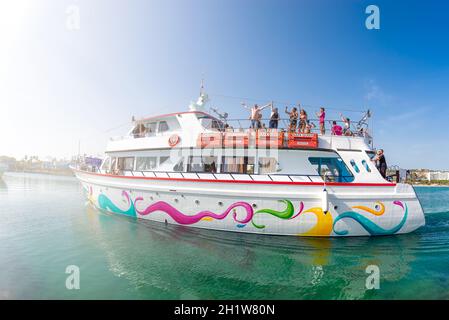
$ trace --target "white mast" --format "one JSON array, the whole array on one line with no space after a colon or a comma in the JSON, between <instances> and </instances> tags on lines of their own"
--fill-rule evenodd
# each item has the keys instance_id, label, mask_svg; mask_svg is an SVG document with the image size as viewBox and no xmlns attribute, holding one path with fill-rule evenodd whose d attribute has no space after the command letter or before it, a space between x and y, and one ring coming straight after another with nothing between
<instances>
[{"instance_id":1,"label":"white mast","mask_svg":"<svg viewBox=\"0 0 449 320\"><path fill-rule=\"evenodd\" d=\"M206 110L205 107L206 104L209 100L207 93L205 93L204 88L204 79L202 79L201 82L200 90L200 94L196 102L194 102L192 101L189 106L189 110L192 111L202 111L204 112Z\"/></svg>"}]
</instances>

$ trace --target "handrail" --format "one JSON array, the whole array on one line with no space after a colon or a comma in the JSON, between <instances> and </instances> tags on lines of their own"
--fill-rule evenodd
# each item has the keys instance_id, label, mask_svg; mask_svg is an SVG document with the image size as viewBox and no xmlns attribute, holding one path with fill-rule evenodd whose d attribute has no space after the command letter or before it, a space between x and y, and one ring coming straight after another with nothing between
<instances>
[{"instance_id":1,"label":"handrail","mask_svg":"<svg viewBox=\"0 0 449 320\"><path fill-rule=\"evenodd\" d=\"M158 174L165 174L169 175L171 173L179 173L183 178L187 179L184 174L189 173L194 174L201 181L199 174L203 173L208 174L212 174L216 180L219 180L216 175L227 174L232 177L233 180L235 180L234 174L240 174L247 175L253 180L255 179L251 176L268 176L271 181L274 181L272 176L281 177L288 177L290 181L295 182L290 178L295 177L307 177L311 181L312 181L311 177L322 177L322 175L316 174L288 174L280 173L282 174L274 173L250 173L252 174L247 173L229 172L206 172L208 171L200 172L196 172L174 171L166 171L150 170L146 171L142 170L120 170L123 172L131 172L134 177L134 172L140 172L143 176L146 173L153 173L155 177L157 173ZM335 176L337 175L332 175L329 177L338 179L355 178L350 175L343 175ZM76 170L91 172L91 171L79 169ZM106 171L105 169L101 171ZM112 173L107 173L112 175Z\"/></svg>"},{"instance_id":2,"label":"handrail","mask_svg":"<svg viewBox=\"0 0 449 320\"><path fill-rule=\"evenodd\" d=\"M226 121L221 121L221 127L213 127L217 125L216 121L211 122L205 129L208 130L223 132L239 132L239 130L275 130L277 129L267 128L264 121L270 121L270 118L260 118L259 121L265 126L261 128L251 128L251 119L247 118L236 118L234 119L226 119ZM352 134L351 136L362 137L371 137L368 131L367 125L359 128L352 120L350 123L350 130ZM344 129L345 122L340 119L335 120L331 119L332 120L325 120L325 129L328 133L325 135L332 135L331 133L332 125L334 121ZM321 131L319 127L319 119L313 118L308 120L308 122L313 124L313 126L310 130L310 133L316 133L321 135ZM289 128L290 118L278 118L278 124L283 122L283 126L278 127L277 130L282 131L289 132ZM299 132L299 125L300 121L298 118L296 121L297 123L295 132ZM233 128L231 125L236 122L238 124L238 128ZM242 126L242 121L248 122L248 126ZM227 125L230 127L225 127Z\"/></svg>"}]
</instances>

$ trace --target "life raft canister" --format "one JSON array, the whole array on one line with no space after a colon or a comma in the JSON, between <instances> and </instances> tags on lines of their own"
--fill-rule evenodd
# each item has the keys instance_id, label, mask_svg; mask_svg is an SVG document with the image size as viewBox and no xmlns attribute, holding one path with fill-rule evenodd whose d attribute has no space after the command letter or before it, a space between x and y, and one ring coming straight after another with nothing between
<instances>
[{"instance_id":1,"label":"life raft canister","mask_svg":"<svg viewBox=\"0 0 449 320\"><path fill-rule=\"evenodd\" d=\"M300 133L290 132L288 135L288 147L291 148L317 148L318 146L318 135L313 133L313 134Z\"/></svg>"},{"instance_id":2,"label":"life raft canister","mask_svg":"<svg viewBox=\"0 0 449 320\"><path fill-rule=\"evenodd\" d=\"M197 140L197 146L201 148L221 148L222 146L222 139L223 141L222 133L200 133Z\"/></svg>"},{"instance_id":3,"label":"life raft canister","mask_svg":"<svg viewBox=\"0 0 449 320\"><path fill-rule=\"evenodd\" d=\"M256 141L256 145L257 147L266 148L281 148L283 147L284 137L284 133L283 131L279 131L276 129L269 129L265 130L261 129L263 130L257 130Z\"/></svg>"}]
</instances>

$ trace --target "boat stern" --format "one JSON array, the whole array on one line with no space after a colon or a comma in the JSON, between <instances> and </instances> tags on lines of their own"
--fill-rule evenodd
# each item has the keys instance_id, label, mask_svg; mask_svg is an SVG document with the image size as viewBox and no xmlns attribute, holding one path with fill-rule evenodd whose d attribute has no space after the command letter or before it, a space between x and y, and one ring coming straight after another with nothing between
<instances>
[{"instance_id":1,"label":"boat stern","mask_svg":"<svg viewBox=\"0 0 449 320\"><path fill-rule=\"evenodd\" d=\"M407 220L403 227L398 233L407 233L412 232L421 227L425 225L425 217L423 209L420 201L413 186L409 184L398 183L396 187L396 191L397 197L399 200L395 202L400 206L402 205L407 215Z\"/></svg>"}]
</instances>

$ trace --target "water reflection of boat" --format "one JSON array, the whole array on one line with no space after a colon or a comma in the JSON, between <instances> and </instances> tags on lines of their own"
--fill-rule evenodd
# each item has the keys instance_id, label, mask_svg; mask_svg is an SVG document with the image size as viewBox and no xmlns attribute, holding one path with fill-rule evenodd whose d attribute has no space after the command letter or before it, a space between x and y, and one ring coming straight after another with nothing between
<instances>
[{"instance_id":1,"label":"water reflection of boat","mask_svg":"<svg viewBox=\"0 0 449 320\"><path fill-rule=\"evenodd\" d=\"M125 279L134 287L145 291L147 298L219 299L224 298L244 299L249 297L254 298L286 299L297 298L363 298L372 293L365 289L366 267L373 264L379 266L382 274L382 283L398 281L408 276L415 257L415 248L420 236L415 234L404 236L361 238L304 238L298 237L293 239L280 236L268 236L207 230L134 219L130 219L105 213L100 214L91 206L87 208L90 221L90 230L107 258L109 269L115 275Z\"/></svg>"}]
</instances>

